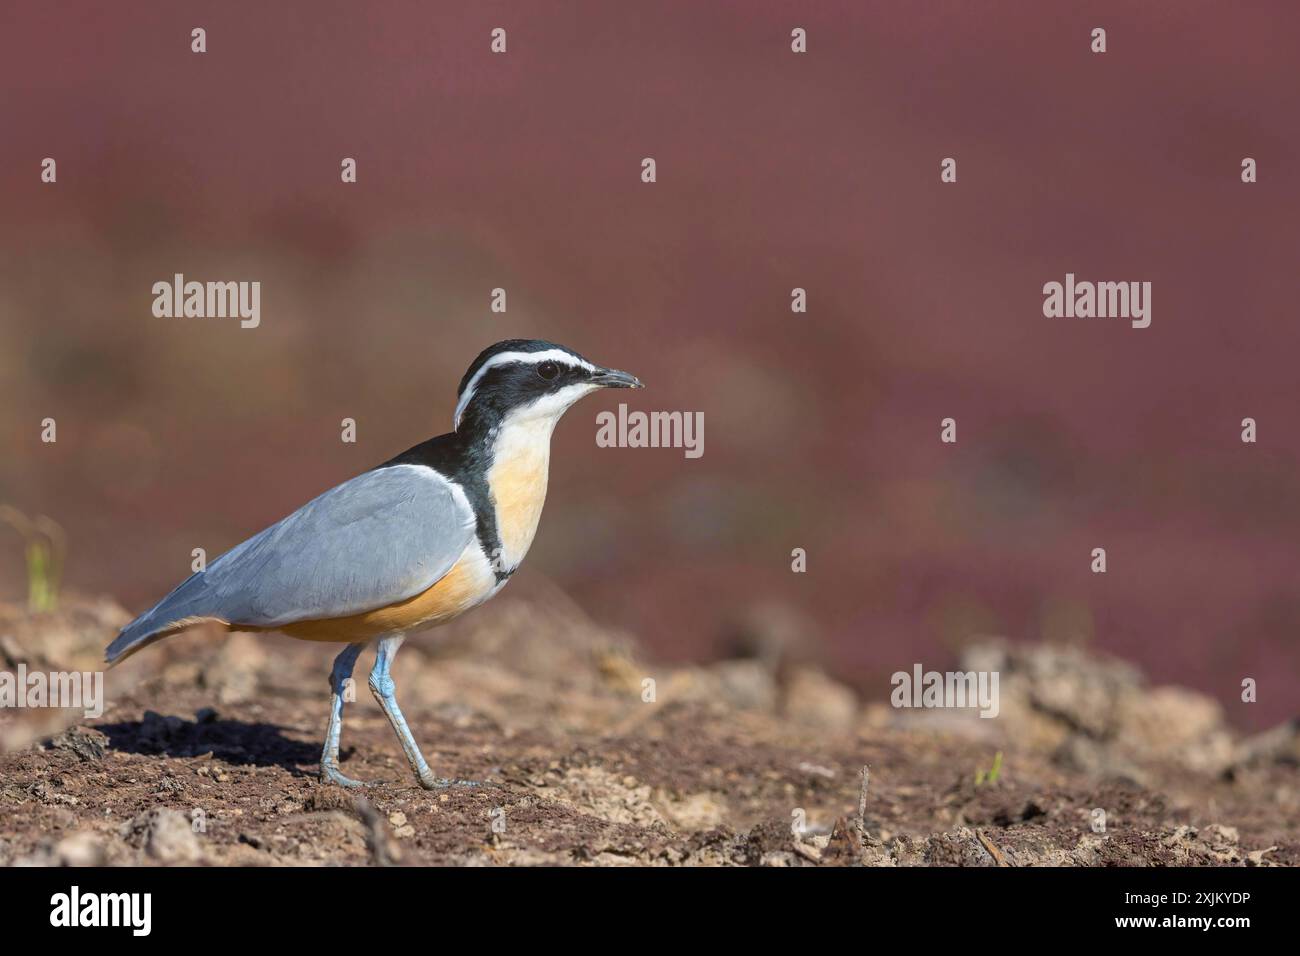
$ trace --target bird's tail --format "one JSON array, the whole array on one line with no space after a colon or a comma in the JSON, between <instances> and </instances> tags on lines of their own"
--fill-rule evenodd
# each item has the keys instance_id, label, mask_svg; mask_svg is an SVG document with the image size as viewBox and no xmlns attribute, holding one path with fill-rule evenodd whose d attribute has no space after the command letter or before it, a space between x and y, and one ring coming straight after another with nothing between
<instances>
[{"instance_id":1,"label":"bird's tail","mask_svg":"<svg viewBox=\"0 0 1300 956\"><path fill-rule=\"evenodd\" d=\"M165 633L152 627L149 614L145 614L135 620L120 631L118 635L108 646L105 653L105 661L110 667L119 663L131 654L166 635Z\"/></svg>"},{"instance_id":2,"label":"bird's tail","mask_svg":"<svg viewBox=\"0 0 1300 956\"><path fill-rule=\"evenodd\" d=\"M124 627L105 650L105 661L111 667L139 650L163 638L176 633L193 624L212 619L212 615L199 613L200 598L205 589L202 575L196 574L185 581L159 603Z\"/></svg>"}]
</instances>

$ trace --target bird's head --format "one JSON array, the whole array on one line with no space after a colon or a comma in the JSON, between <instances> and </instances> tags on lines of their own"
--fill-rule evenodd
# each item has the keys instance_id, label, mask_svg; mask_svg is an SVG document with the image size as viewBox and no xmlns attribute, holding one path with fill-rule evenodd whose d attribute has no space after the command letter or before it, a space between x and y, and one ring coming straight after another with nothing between
<instances>
[{"instance_id":1,"label":"bird's head","mask_svg":"<svg viewBox=\"0 0 1300 956\"><path fill-rule=\"evenodd\" d=\"M454 425L457 431L469 425L479 428L496 426L507 418L555 423L571 405L584 396L600 388L641 388L643 383L629 373L596 365L567 347L543 340L513 339L499 342L483 350L469 367L460 383Z\"/></svg>"}]
</instances>

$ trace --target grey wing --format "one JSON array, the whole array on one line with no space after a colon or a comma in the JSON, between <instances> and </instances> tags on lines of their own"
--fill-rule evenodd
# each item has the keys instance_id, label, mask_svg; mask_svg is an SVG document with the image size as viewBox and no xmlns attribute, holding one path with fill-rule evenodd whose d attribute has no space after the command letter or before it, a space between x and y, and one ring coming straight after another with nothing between
<instances>
[{"instance_id":1,"label":"grey wing","mask_svg":"<svg viewBox=\"0 0 1300 956\"><path fill-rule=\"evenodd\" d=\"M435 471L424 466L401 464L368 472L329 490L284 519L223 554L122 631L108 651L110 661L178 621L192 617L215 617L232 624L274 627L301 620L323 619L361 613L404 600L432 586L451 569L475 535L475 517L462 492Z\"/></svg>"},{"instance_id":2,"label":"grey wing","mask_svg":"<svg viewBox=\"0 0 1300 956\"><path fill-rule=\"evenodd\" d=\"M286 518L217 559L205 573L214 598L225 613L219 615L229 623L276 626L299 620L337 617L369 611L412 597L433 585L451 569L475 535L475 517L463 495L457 495L452 485L434 470L419 465L397 465L369 472L329 490Z\"/></svg>"}]
</instances>

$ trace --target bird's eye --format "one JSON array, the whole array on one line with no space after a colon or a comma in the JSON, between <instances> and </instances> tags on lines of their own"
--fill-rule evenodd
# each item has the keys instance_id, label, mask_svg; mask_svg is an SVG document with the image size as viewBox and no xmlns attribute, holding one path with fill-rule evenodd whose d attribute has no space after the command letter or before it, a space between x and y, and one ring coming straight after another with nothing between
<instances>
[{"instance_id":1,"label":"bird's eye","mask_svg":"<svg viewBox=\"0 0 1300 956\"><path fill-rule=\"evenodd\" d=\"M537 368L537 374L543 379L547 381L555 380L559 373L559 367L556 362L548 361L539 364Z\"/></svg>"}]
</instances>

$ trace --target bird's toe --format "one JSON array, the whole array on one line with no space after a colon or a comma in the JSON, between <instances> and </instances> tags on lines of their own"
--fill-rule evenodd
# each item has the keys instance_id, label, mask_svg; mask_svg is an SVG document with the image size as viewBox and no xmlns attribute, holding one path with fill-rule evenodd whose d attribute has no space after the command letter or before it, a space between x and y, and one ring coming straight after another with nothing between
<instances>
[{"instance_id":1,"label":"bird's toe","mask_svg":"<svg viewBox=\"0 0 1300 956\"><path fill-rule=\"evenodd\" d=\"M341 773L336 766L328 764L322 764L320 776L323 782L330 782L349 789L355 789L370 786L366 782L355 780Z\"/></svg>"}]
</instances>

